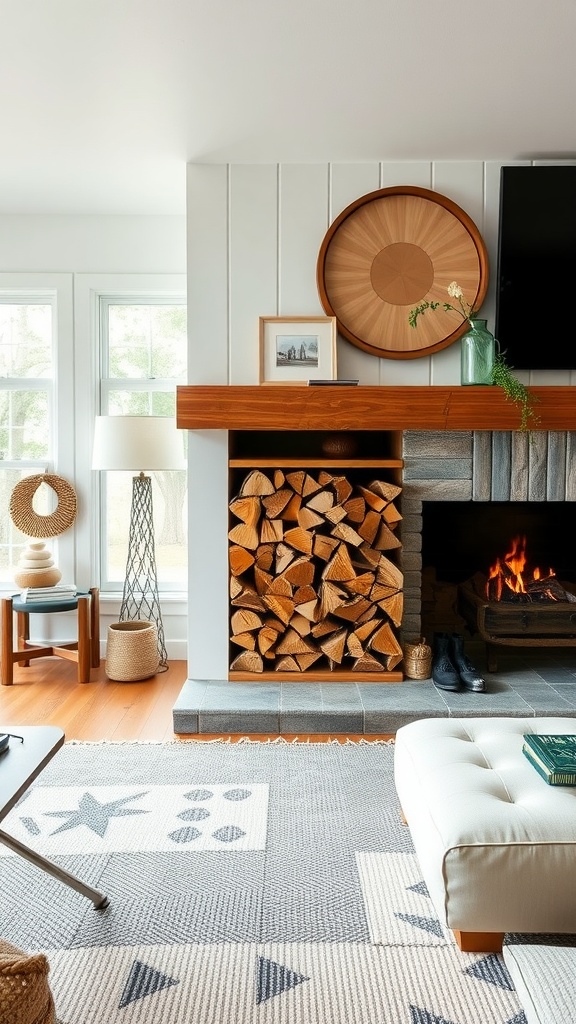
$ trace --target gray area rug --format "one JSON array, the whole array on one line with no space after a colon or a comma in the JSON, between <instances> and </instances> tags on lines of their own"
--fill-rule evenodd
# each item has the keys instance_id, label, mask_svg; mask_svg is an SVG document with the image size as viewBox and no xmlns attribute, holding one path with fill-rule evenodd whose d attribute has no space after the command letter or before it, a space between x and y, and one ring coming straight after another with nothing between
<instances>
[{"instance_id":1,"label":"gray area rug","mask_svg":"<svg viewBox=\"0 0 576 1024\"><path fill-rule=\"evenodd\" d=\"M89 901L0 846L0 936L28 950L46 952L51 965L50 979L60 1024L223 1024L525 1024L525 1018L501 956L461 953L436 917L419 872L408 829L401 824L393 780L393 746L384 743L330 744L188 742L165 744L66 744L2 827L108 895L110 908L96 912Z\"/></svg>"}]
</instances>

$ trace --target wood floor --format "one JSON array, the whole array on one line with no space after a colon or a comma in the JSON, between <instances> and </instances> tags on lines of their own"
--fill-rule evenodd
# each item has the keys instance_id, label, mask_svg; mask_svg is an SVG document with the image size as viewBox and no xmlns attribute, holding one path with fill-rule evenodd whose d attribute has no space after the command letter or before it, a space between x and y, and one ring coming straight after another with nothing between
<instances>
[{"instance_id":1,"label":"wood floor","mask_svg":"<svg viewBox=\"0 0 576 1024\"><path fill-rule=\"evenodd\" d=\"M92 669L90 684L79 684L76 679L77 665L58 658L45 658L30 662L30 667L15 666L13 686L0 686L0 722L2 727L25 725L52 724L63 728L67 740L100 741L163 741L174 739L172 724L172 708L187 676L187 663L183 661L170 662L168 671L142 682L118 683L106 679L104 661L98 669Z\"/></svg>"},{"instance_id":2,"label":"wood floor","mask_svg":"<svg viewBox=\"0 0 576 1024\"><path fill-rule=\"evenodd\" d=\"M10 686L0 686L0 731L25 725L53 724L64 730L67 741L161 742L176 739L199 741L221 738L210 734L191 736L174 736L172 720L172 708L187 677L187 663L183 661L170 661L168 671L142 682L118 683L107 680L104 661L98 669L92 669L90 684L79 684L76 679L77 664L57 658L43 658L31 662L29 667L14 665L14 683ZM286 735L284 739L305 742L329 742L334 739L343 742L365 740L359 735L300 734L296 736ZM264 741L275 737L262 734L250 734L251 739ZM387 735L370 737L374 740L391 738ZM238 736L224 736L225 739L238 740Z\"/></svg>"}]
</instances>

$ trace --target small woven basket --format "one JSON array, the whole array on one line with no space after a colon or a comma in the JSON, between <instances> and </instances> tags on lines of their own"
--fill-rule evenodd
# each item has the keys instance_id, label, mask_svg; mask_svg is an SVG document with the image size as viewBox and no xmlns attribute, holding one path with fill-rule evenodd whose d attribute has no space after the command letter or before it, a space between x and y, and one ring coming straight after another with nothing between
<instances>
[{"instance_id":1,"label":"small woven basket","mask_svg":"<svg viewBox=\"0 0 576 1024\"><path fill-rule=\"evenodd\" d=\"M111 624L108 628L106 660L106 676L113 681L134 681L147 679L155 675L159 667L158 634L156 625L147 621L124 621Z\"/></svg>"},{"instance_id":2,"label":"small woven basket","mask_svg":"<svg viewBox=\"0 0 576 1024\"><path fill-rule=\"evenodd\" d=\"M430 678L432 665L432 651L429 645L427 645L425 637L420 637L407 642L403 645L404 657L404 667L405 675L411 679L421 680Z\"/></svg>"}]
</instances>

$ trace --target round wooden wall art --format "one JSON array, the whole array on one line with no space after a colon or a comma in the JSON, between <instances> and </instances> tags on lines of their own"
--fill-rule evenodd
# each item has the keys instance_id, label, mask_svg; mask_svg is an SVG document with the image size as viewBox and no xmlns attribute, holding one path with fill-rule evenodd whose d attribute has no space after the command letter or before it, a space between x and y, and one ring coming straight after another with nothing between
<instances>
[{"instance_id":1,"label":"round wooden wall art","mask_svg":"<svg viewBox=\"0 0 576 1024\"><path fill-rule=\"evenodd\" d=\"M449 345L464 333L467 324L454 313L440 308L419 317L416 329L410 326L408 320L410 309L424 301L451 302L446 289L453 280L462 287L466 300L478 310L485 296L488 283L488 262L486 248L476 225L464 211L448 198L436 192L413 186L393 186L367 194L349 205L331 225L322 243L317 264L317 282L321 303L326 313L337 318L338 330L354 345L380 357L399 359L417 358L437 351Z\"/></svg>"}]
</instances>

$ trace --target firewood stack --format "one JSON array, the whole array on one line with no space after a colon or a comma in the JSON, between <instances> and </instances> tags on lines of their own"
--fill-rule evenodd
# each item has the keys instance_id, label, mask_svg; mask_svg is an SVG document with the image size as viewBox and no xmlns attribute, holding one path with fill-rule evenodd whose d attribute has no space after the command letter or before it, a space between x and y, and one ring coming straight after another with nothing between
<instances>
[{"instance_id":1,"label":"firewood stack","mask_svg":"<svg viewBox=\"0 0 576 1024\"><path fill-rule=\"evenodd\" d=\"M389 554L402 546L395 532L401 516L393 502L402 488L379 479L364 487L321 469L313 474L303 469L288 471L277 469L267 475L259 470L250 471L229 507L235 522L229 533L231 643L242 650L233 659L230 670L241 673L304 673L311 670L387 673L400 663L403 654L395 632L401 625L403 605L403 576Z\"/></svg>"}]
</instances>

